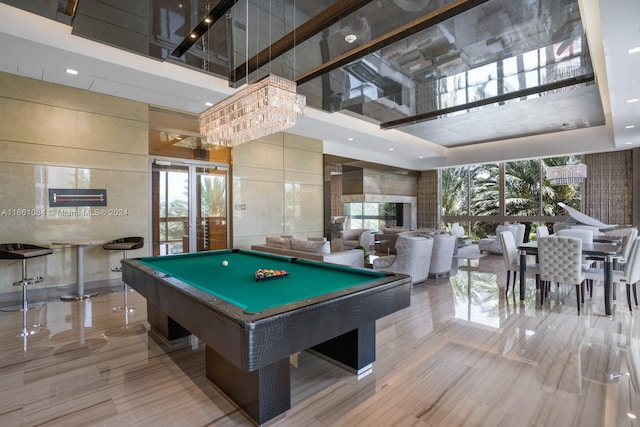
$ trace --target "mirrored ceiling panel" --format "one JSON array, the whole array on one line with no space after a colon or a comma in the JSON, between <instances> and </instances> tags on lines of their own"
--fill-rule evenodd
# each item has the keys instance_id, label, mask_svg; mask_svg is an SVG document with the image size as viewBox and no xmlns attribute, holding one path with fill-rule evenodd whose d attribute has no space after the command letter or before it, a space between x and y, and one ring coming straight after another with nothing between
<instances>
[{"instance_id":1,"label":"mirrored ceiling panel","mask_svg":"<svg viewBox=\"0 0 640 427\"><path fill-rule=\"evenodd\" d=\"M299 87L299 91L305 94L309 105L330 111L349 110L396 128L416 121L479 108L494 102L503 103L529 99L556 92L567 87L594 84L593 71L576 1L571 0L549 1L523 1L493 0L480 5L381 48L326 73Z\"/></svg>"},{"instance_id":2,"label":"mirrored ceiling panel","mask_svg":"<svg viewBox=\"0 0 640 427\"><path fill-rule=\"evenodd\" d=\"M162 60L169 61L228 79L230 85L237 87L273 74L296 81L309 106L332 112L343 111L378 124L383 128L396 128L447 146L493 138L497 135L507 137L603 124L604 117L582 24L577 0L274 0L149 0L130 2L99 0L83 0L76 2L26 2L47 14L72 16L73 33ZM548 117L538 117L538 124L524 130L515 125L495 134L445 138L428 124L435 119L450 119L497 107L502 107L542 98L555 96L565 108L562 124L548 124ZM582 104L586 98L592 103L586 111ZM9 4L25 3L6 0Z\"/></svg>"}]
</instances>

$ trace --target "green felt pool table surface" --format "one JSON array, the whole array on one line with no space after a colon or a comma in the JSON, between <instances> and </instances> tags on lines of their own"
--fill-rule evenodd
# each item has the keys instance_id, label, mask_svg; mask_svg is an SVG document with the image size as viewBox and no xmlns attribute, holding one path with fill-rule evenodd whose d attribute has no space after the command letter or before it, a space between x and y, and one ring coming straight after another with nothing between
<instances>
[{"instance_id":1,"label":"green felt pool table surface","mask_svg":"<svg viewBox=\"0 0 640 427\"><path fill-rule=\"evenodd\" d=\"M357 269L341 266L301 260L293 263L291 258L282 257L251 251L224 250L167 256L137 258L140 262L155 270L182 281L192 286L242 308L247 312L256 313L272 308L339 291L367 283L385 276L384 274L371 270ZM255 279L255 271L259 269L285 270L290 276L258 282ZM222 265L225 260L229 263L226 267Z\"/></svg>"}]
</instances>

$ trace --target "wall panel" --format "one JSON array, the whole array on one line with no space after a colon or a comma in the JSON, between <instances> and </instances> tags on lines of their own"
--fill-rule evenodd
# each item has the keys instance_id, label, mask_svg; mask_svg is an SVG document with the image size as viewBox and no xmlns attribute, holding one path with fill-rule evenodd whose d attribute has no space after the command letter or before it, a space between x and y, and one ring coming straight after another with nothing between
<instances>
[{"instance_id":1,"label":"wall panel","mask_svg":"<svg viewBox=\"0 0 640 427\"><path fill-rule=\"evenodd\" d=\"M49 246L52 241L64 239L96 239L109 240L132 235L148 237L148 105L17 76L0 73L0 149L3 155L0 161L0 243L22 242ZM76 283L76 248L53 246L53 254L29 263L29 275L43 275L46 279L38 288L52 289ZM49 207L48 194L49 188L82 189L105 189L107 193L107 206L92 209L86 206L57 208ZM123 253L106 251L99 247L90 247L85 252L85 280L89 288L92 282L116 281L120 275L109 270L118 264ZM21 277L20 263L0 260L3 273L0 283L0 293L16 292L12 284ZM133 252L130 256L146 255L146 248Z\"/></svg>"},{"instance_id":2,"label":"wall panel","mask_svg":"<svg viewBox=\"0 0 640 427\"><path fill-rule=\"evenodd\" d=\"M323 235L323 205L322 141L279 132L263 138L236 146L233 150L233 246L237 248L248 248L253 244L264 244L266 235L293 234L300 238Z\"/></svg>"}]
</instances>

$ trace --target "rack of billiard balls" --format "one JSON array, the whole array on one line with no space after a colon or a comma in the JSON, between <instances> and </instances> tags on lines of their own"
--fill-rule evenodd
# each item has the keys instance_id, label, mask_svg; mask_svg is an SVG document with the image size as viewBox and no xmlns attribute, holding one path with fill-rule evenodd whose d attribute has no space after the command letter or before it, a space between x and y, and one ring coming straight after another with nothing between
<instances>
[{"instance_id":1,"label":"rack of billiard balls","mask_svg":"<svg viewBox=\"0 0 640 427\"><path fill-rule=\"evenodd\" d=\"M255 278L256 282L258 282L275 279L283 278L289 276L288 272L284 270L264 269L257 269L255 272Z\"/></svg>"}]
</instances>

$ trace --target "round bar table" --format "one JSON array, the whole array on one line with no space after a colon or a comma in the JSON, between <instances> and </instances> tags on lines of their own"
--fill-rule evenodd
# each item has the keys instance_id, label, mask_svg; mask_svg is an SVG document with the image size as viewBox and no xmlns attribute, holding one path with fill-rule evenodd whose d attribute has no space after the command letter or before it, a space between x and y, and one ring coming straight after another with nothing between
<instances>
[{"instance_id":1,"label":"round bar table","mask_svg":"<svg viewBox=\"0 0 640 427\"><path fill-rule=\"evenodd\" d=\"M69 240L59 240L51 242L53 245L74 246L76 247L77 261L77 270L76 274L77 280L77 291L75 294L63 295L60 300L67 301L81 300L97 296L97 292L86 294L84 290L84 246L101 246L105 244L107 240L87 239L71 239Z\"/></svg>"}]
</instances>

